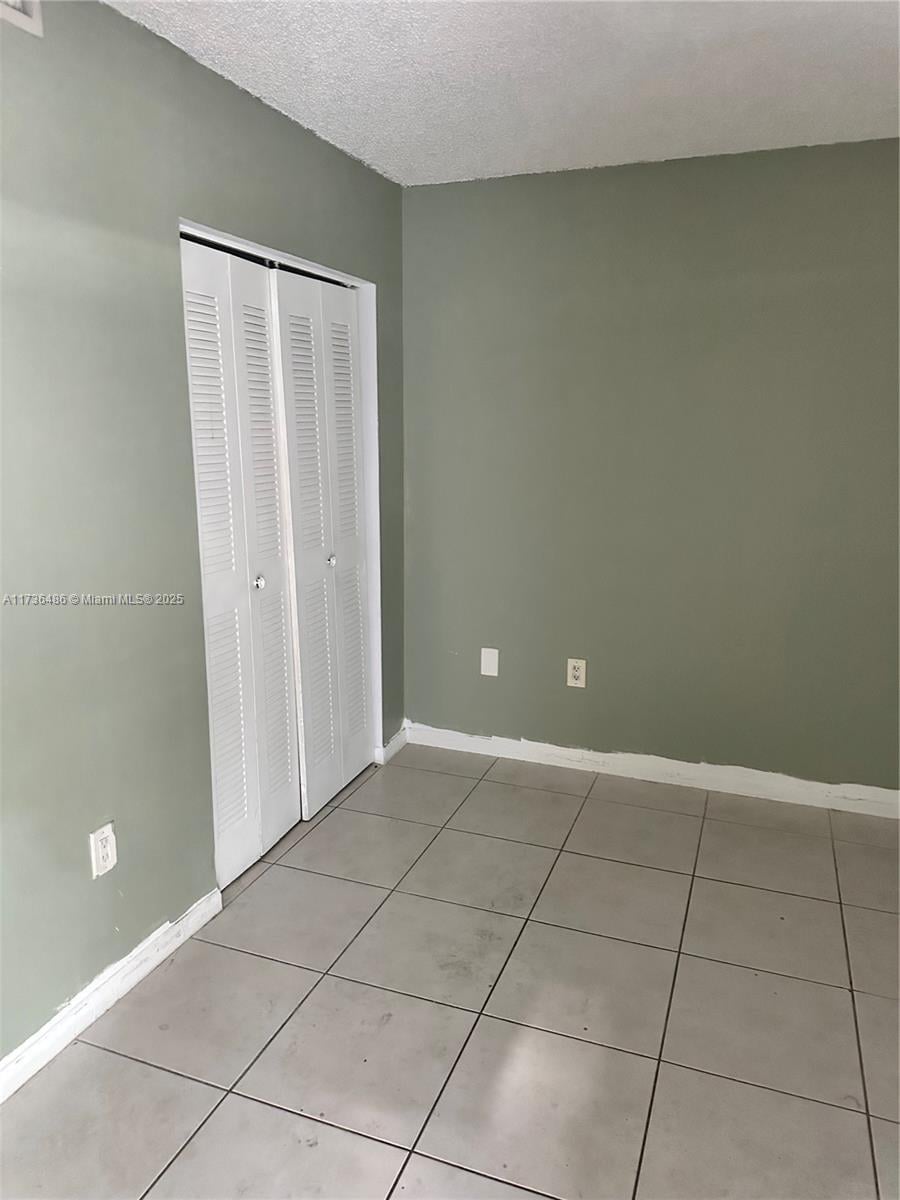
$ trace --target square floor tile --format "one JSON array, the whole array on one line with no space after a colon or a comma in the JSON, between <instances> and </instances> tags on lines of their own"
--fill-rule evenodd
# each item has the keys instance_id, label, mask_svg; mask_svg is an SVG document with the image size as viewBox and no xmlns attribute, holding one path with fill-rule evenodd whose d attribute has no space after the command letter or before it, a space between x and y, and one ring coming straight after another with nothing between
<instances>
[{"instance_id":1,"label":"square floor tile","mask_svg":"<svg viewBox=\"0 0 900 1200\"><path fill-rule=\"evenodd\" d=\"M862 1111L864 1105L851 997L848 990L696 958L680 958L663 1051L664 1060Z\"/></svg>"},{"instance_id":2,"label":"square floor tile","mask_svg":"<svg viewBox=\"0 0 900 1200\"><path fill-rule=\"evenodd\" d=\"M4 1103L2 1110L2 1193L9 1200L28 1200L33 1197L80 1200L120 1200L141 1195L221 1098L221 1091L83 1043L72 1043Z\"/></svg>"},{"instance_id":3,"label":"square floor tile","mask_svg":"<svg viewBox=\"0 0 900 1200\"><path fill-rule=\"evenodd\" d=\"M876 909L898 913L898 856L896 851L883 847L849 843L835 840L834 845L840 879L841 895L844 904Z\"/></svg>"},{"instance_id":4,"label":"square floor tile","mask_svg":"<svg viewBox=\"0 0 900 1200\"><path fill-rule=\"evenodd\" d=\"M395 886L438 832L434 827L345 809L333 813L329 820L306 837L283 857L280 865L295 867L388 888Z\"/></svg>"},{"instance_id":5,"label":"square floor tile","mask_svg":"<svg viewBox=\"0 0 900 1200\"><path fill-rule=\"evenodd\" d=\"M535 920L670 949L678 948L690 884L688 876L562 852L532 914Z\"/></svg>"},{"instance_id":6,"label":"square floor tile","mask_svg":"<svg viewBox=\"0 0 900 1200\"><path fill-rule=\"evenodd\" d=\"M239 1083L239 1092L388 1141L411 1147L475 1020L474 1014L342 979L324 978Z\"/></svg>"},{"instance_id":7,"label":"square floor tile","mask_svg":"<svg viewBox=\"0 0 900 1200\"><path fill-rule=\"evenodd\" d=\"M384 899L386 890L276 865L202 930L203 940L318 970L326 970Z\"/></svg>"},{"instance_id":8,"label":"square floor tile","mask_svg":"<svg viewBox=\"0 0 900 1200\"><path fill-rule=\"evenodd\" d=\"M222 903L224 908L229 904L268 869L271 864L263 860L259 860L229 884L222 891Z\"/></svg>"},{"instance_id":9,"label":"square floor tile","mask_svg":"<svg viewBox=\"0 0 900 1200\"><path fill-rule=\"evenodd\" d=\"M498 974L523 923L520 919L395 892L333 968L335 974L422 997L474 1009L479 1009Z\"/></svg>"},{"instance_id":10,"label":"square floor tile","mask_svg":"<svg viewBox=\"0 0 900 1200\"><path fill-rule=\"evenodd\" d=\"M561 847L572 826L582 801L572 796L505 784L481 781L449 823L450 828L557 848Z\"/></svg>"},{"instance_id":11,"label":"square floor tile","mask_svg":"<svg viewBox=\"0 0 900 1200\"><path fill-rule=\"evenodd\" d=\"M416 821L433 825L443 825L472 789L474 780L466 777L397 766L387 766L379 771L343 802L342 808Z\"/></svg>"},{"instance_id":12,"label":"square floor tile","mask_svg":"<svg viewBox=\"0 0 900 1200\"><path fill-rule=\"evenodd\" d=\"M872 815L832 810L830 815L833 837L837 840L885 847L897 851L898 847L898 833L900 822L895 818L885 818Z\"/></svg>"},{"instance_id":13,"label":"square floor tile","mask_svg":"<svg viewBox=\"0 0 900 1200\"><path fill-rule=\"evenodd\" d=\"M497 760L488 772L486 778L492 781L576 796L582 798L587 795L595 779L594 773L571 768L501 758Z\"/></svg>"},{"instance_id":14,"label":"square floor tile","mask_svg":"<svg viewBox=\"0 0 900 1200\"><path fill-rule=\"evenodd\" d=\"M816 836L831 837L827 810L808 805L796 804L777 800L717 792L709 792L706 816L714 819L780 830L784 832Z\"/></svg>"},{"instance_id":15,"label":"square floor tile","mask_svg":"<svg viewBox=\"0 0 900 1200\"><path fill-rule=\"evenodd\" d=\"M494 756L421 745L407 744L391 760L391 766L402 766L477 779L481 778L496 760Z\"/></svg>"},{"instance_id":16,"label":"square floor tile","mask_svg":"<svg viewBox=\"0 0 900 1200\"><path fill-rule=\"evenodd\" d=\"M855 997L860 1039L870 1112L874 1115L894 1121L898 1121L898 1001L862 993L856 993Z\"/></svg>"},{"instance_id":17,"label":"square floor tile","mask_svg":"<svg viewBox=\"0 0 900 1200\"><path fill-rule=\"evenodd\" d=\"M775 830L707 819L703 828L697 874L705 877L835 901L838 897L831 844L828 839L790 834Z\"/></svg>"},{"instance_id":18,"label":"square floor tile","mask_svg":"<svg viewBox=\"0 0 900 1200\"><path fill-rule=\"evenodd\" d=\"M637 1194L640 1200L770 1200L874 1200L875 1189L865 1116L849 1111L664 1064L660 1068Z\"/></svg>"},{"instance_id":19,"label":"square floor tile","mask_svg":"<svg viewBox=\"0 0 900 1200\"><path fill-rule=\"evenodd\" d=\"M631 1194L656 1063L631 1054L483 1017L478 1023L421 1137L421 1151L554 1196L620 1199Z\"/></svg>"},{"instance_id":20,"label":"square floor tile","mask_svg":"<svg viewBox=\"0 0 900 1200\"><path fill-rule=\"evenodd\" d=\"M689 873L693 871L701 825L701 818L675 813L651 810L590 798L582 810L566 842L567 850L648 866Z\"/></svg>"},{"instance_id":21,"label":"square floor tile","mask_svg":"<svg viewBox=\"0 0 900 1200\"><path fill-rule=\"evenodd\" d=\"M880 1189L881 1200L900 1200L900 1171L898 1171L898 1138L900 1138L900 1128L894 1123L879 1119L873 1118L871 1123L876 1163Z\"/></svg>"},{"instance_id":22,"label":"square floor tile","mask_svg":"<svg viewBox=\"0 0 900 1200\"><path fill-rule=\"evenodd\" d=\"M83 1040L213 1083L229 1088L319 978L312 972L191 939L120 1000L82 1035Z\"/></svg>"},{"instance_id":23,"label":"square floor tile","mask_svg":"<svg viewBox=\"0 0 900 1200\"><path fill-rule=\"evenodd\" d=\"M518 916L527 916L556 858L556 851L548 848L444 829L400 884L400 890Z\"/></svg>"},{"instance_id":24,"label":"square floor tile","mask_svg":"<svg viewBox=\"0 0 900 1200\"><path fill-rule=\"evenodd\" d=\"M529 921L487 1004L486 1012L513 1021L647 1055L658 1055L675 964L672 952Z\"/></svg>"},{"instance_id":25,"label":"square floor tile","mask_svg":"<svg viewBox=\"0 0 900 1200\"><path fill-rule=\"evenodd\" d=\"M698 878L694 881L683 946L686 953L820 982L849 986L840 906L835 903Z\"/></svg>"},{"instance_id":26,"label":"square floor tile","mask_svg":"<svg viewBox=\"0 0 900 1200\"><path fill-rule=\"evenodd\" d=\"M706 791L698 788L606 775L598 775L590 791L590 796L603 800L657 810L676 812L701 817L705 811Z\"/></svg>"},{"instance_id":27,"label":"square floor tile","mask_svg":"<svg viewBox=\"0 0 900 1200\"><path fill-rule=\"evenodd\" d=\"M854 989L898 999L898 938L900 934L900 923L897 916L891 913L844 906L844 915Z\"/></svg>"},{"instance_id":28,"label":"square floor tile","mask_svg":"<svg viewBox=\"0 0 900 1200\"><path fill-rule=\"evenodd\" d=\"M534 1194L515 1187L414 1153L401 1174L393 1195L408 1200L533 1200Z\"/></svg>"},{"instance_id":29,"label":"square floor tile","mask_svg":"<svg viewBox=\"0 0 900 1200\"><path fill-rule=\"evenodd\" d=\"M405 1151L231 1094L147 1195L154 1200L238 1200L249 1197L271 1200L306 1200L310 1198L384 1200L404 1160Z\"/></svg>"}]
</instances>

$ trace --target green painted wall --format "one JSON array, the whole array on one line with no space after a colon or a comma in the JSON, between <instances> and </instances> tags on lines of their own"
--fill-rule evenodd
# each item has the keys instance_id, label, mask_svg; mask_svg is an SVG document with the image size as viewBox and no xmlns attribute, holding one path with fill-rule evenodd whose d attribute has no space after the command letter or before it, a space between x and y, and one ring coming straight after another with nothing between
<instances>
[{"instance_id":1,"label":"green painted wall","mask_svg":"<svg viewBox=\"0 0 900 1200\"><path fill-rule=\"evenodd\" d=\"M403 571L401 279L401 191L108 8L89 3L44 4L44 39L2 25L4 592L184 591L184 609L3 609L2 1049L21 1042L95 974L213 887L211 807L198 557L181 310L178 220L185 217L366 277L378 284L381 428L386 735L394 733L403 717ZM98 882L90 881L87 833L111 817L116 820L120 866Z\"/></svg>"},{"instance_id":2,"label":"green painted wall","mask_svg":"<svg viewBox=\"0 0 900 1200\"><path fill-rule=\"evenodd\" d=\"M897 775L897 145L884 141L410 189L404 193L404 285L406 524L406 697L409 718L436 726L589 748L749 766L817 780L893 786ZM587 690L564 687L566 657L589 659ZM499 678L479 677L481 645L501 648Z\"/></svg>"}]
</instances>

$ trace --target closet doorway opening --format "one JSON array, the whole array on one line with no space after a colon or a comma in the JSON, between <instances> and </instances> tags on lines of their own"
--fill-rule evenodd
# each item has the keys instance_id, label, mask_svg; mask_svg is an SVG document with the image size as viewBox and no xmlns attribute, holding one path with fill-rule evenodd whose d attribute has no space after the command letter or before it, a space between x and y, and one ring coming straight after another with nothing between
<instances>
[{"instance_id":1,"label":"closet doorway opening","mask_svg":"<svg viewBox=\"0 0 900 1200\"><path fill-rule=\"evenodd\" d=\"M311 817L372 761L383 761L377 387L376 289L373 283L197 225L180 223L184 314L204 624L217 881L222 888L264 854L297 820Z\"/></svg>"}]
</instances>

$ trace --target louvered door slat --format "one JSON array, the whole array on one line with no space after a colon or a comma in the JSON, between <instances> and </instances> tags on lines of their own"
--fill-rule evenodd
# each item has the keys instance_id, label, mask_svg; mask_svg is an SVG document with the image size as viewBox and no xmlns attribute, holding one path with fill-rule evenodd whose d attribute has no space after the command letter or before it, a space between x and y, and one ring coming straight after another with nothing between
<instances>
[{"instance_id":1,"label":"louvered door slat","mask_svg":"<svg viewBox=\"0 0 900 1200\"><path fill-rule=\"evenodd\" d=\"M357 406L355 400L353 350L349 324L332 321L330 326L331 361L333 376L334 461L335 465L333 484L335 490L336 530L341 538L354 537L358 534L359 520L359 484L357 430Z\"/></svg>"},{"instance_id":2,"label":"louvered door slat","mask_svg":"<svg viewBox=\"0 0 900 1200\"><path fill-rule=\"evenodd\" d=\"M343 658L341 666L342 690L345 696L345 719L347 732L353 740L366 731L368 723L368 689L363 600L359 568L355 567L339 572L337 586L340 603L340 614L343 648Z\"/></svg>"},{"instance_id":3,"label":"louvered door slat","mask_svg":"<svg viewBox=\"0 0 900 1200\"><path fill-rule=\"evenodd\" d=\"M248 793L242 671L238 613L236 609L211 618L208 625L209 637L209 666L212 756L215 789L218 801L215 812L216 832L220 837L248 817Z\"/></svg>"},{"instance_id":4,"label":"louvered door slat","mask_svg":"<svg viewBox=\"0 0 900 1200\"><path fill-rule=\"evenodd\" d=\"M318 396L312 322L308 316L291 316L289 320L290 383L289 401L293 409L294 445L297 466L295 492L294 519L301 545L308 550L324 549L323 458L323 437L319 419Z\"/></svg>"},{"instance_id":5,"label":"louvered door slat","mask_svg":"<svg viewBox=\"0 0 900 1200\"><path fill-rule=\"evenodd\" d=\"M225 391L219 315L216 297L185 290L185 317L189 380L192 393L202 388L207 397L205 419L194 423L194 454L206 467L198 473L198 516L202 569L205 575L219 571L234 571L234 524L231 500L232 482L225 410ZM213 337L202 344L211 346L213 352L200 358L200 329L209 329Z\"/></svg>"}]
</instances>

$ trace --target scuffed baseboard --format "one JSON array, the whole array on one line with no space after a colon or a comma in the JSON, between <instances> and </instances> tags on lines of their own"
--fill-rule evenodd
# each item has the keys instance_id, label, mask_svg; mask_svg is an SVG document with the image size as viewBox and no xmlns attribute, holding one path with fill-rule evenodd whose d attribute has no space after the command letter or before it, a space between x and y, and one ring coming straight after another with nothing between
<instances>
[{"instance_id":1,"label":"scuffed baseboard","mask_svg":"<svg viewBox=\"0 0 900 1200\"><path fill-rule=\"evenodd\" d=\"M386 745L379 750L375 750L374 761L380 765L383 765L390 761L407 743L408 739L407 732L409 723L405 719L400 729L389 741Z\"/></svg>"},{"instance_id":2,"label":"scuffed baseboard","mask_svg":"<svg viewBox=\"0 0 900 1200\"><path fill-rule=\"evenodd\" d=\"M425 745L552 765L556 765L644 780L685 785L704 789L894 818L898 818L898 793L890 789L851 783L836 784L811 781L740 766L683 762L650 755L594 751L508 738L472 735L406 721L403 732L408 743Z\"/></svg>"},{"instance_id":3,"label":"scuffed baseboard","mask_svg":"<svg viewBox=\"0 0 900 1200\"><path fill-rule=\"evenodd\" d=\"M214 889L197 901L179 919L164 924L119 961L109 966L77 994L64 1004L50 1020L23 1043L0 1061L0 1103L12 1094L176 949L222 909L221 891Z\"/></svg>"}]
</instances>

